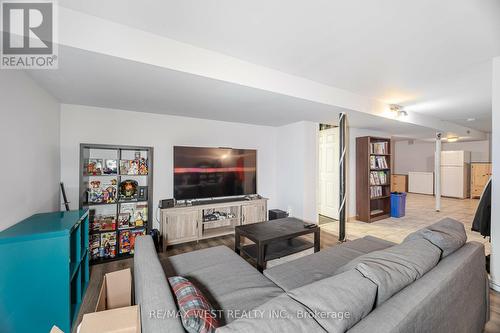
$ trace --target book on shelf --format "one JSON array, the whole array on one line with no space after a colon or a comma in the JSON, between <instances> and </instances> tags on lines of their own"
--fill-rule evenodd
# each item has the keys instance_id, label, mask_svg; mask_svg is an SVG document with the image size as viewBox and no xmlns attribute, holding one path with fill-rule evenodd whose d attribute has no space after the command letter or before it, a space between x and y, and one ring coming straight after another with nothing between
<instances>
[{"instance_id":1,"label":"book on shelf","mask_svg":"<svg viewBox=\"0 0 500 333\"><path fill-rule=\"evenodd\" d=\"M388 154L388 142L376 142L370 144L371 154Z\"/></svg>"},{"instance_id":2,"label":"book on shelf","mask_svg":"<svg viewBox=\"0 0 500 333\"><path fill-rule=\"evenodd\" d=\"M382 186L373 186L371 187L370 188L370 198L375 198L383 196L383 190Z\"/></svg>"},{"instance_id":3,"label":"book on shelf","mask_svg":"<svg viewBox=\"0 0 500 333\"><path fill-rule=\"evenodd\" d=\"M383 171L371 171L370 174L370 185L383 185L387 184L387 172Z\"/></svg>"},{"instance_id":4,"label":"book on shelf","mask_svg":"<svg viewBox=\"0 0 500 333\"><path fill-rule=\"evenodd\" d=\"M370 210L370 215L372 215L384 213L385 212L381 209L376 209L371 211Z\"/></svg>"},{"instance_id":5,"label":"book on shelf","mask_svg":"<svg viewBox=\"0 0 500 333\"><path fill-rule=\"evenodd\" d=\"M373 169L387 169L388 167L386 156L370 156L370 168Z\"/></svg>"}]
</instances>

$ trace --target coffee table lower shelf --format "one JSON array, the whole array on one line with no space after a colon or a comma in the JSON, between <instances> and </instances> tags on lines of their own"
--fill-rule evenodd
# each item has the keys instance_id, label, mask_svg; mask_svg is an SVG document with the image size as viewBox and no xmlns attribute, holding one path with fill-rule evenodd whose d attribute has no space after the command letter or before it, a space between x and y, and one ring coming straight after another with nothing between
<instances>
[{"instance_id":1,"label":"coffee table lower shelf","mask_svg":"<svg viewBox=\"0 0 500 333\"><path fill-rule=\"evenodd\" d=\"M265 256L264 261L268 261L280 258L303 251L314 247L314 243L303 239L297 238L287 240L275 241L267 245L265 251ZM241 246L240 250L248 256L254 259L258 258L257 257L257 250L258 252L257 244L251 244L249 245Z\"/></svg>"}]
</instances>

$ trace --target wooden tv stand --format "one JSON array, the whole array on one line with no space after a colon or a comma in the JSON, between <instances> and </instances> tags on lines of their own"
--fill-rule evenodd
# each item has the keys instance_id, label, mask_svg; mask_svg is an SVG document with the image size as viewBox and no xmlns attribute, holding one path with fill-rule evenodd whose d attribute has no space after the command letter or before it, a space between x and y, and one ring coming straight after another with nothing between
<instances>
[{"instance_id":1,"label":"wooden tv stand","mask_svg":"<svg viewBox=\"0 0 500 333\"><path fill-rule=\"evenodd\" d=\"M161 225L161 231L163 239L164 251L168 245L178 244L231 234L233 234L235 226L267 221L267 198L259 198L250 200L238 199L234 201L217 202L188 205L180 205L170 208L160 209ZM211 213L216 211L227 215L225 217L211 221L207 220L207 216Z\"/></svg>"}]
</instances>

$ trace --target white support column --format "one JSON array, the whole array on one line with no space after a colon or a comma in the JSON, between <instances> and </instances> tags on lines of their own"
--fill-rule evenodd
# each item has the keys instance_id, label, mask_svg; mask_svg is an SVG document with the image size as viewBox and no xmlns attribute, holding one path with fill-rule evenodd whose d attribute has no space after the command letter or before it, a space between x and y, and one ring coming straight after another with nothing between
<instances>
[{"instance_id":1,"label":"white support column","mask_svg":"<svg viewBox=\"0 0 500 333\"><path fill-rule=\"evenodd\" d=\"M441 137L442 133L438 133L436 134L435 157L435 178L434 176L435 182L435 210L439 212L441 208Z\"/></svg>"}]
</instances>

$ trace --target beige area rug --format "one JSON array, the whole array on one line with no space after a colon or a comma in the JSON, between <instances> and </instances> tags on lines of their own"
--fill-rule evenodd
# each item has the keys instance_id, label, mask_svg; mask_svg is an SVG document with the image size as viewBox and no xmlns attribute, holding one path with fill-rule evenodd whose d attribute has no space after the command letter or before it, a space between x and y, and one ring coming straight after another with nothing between
<instances>
[{"instance_id":1,"label":"beige area rug","mask_svg":"<svg viewBox=\"0 0 500 333\"><path fill-rule=\"evenodd\" d=\"M490 253L490 243L478 233L471 231L472 222L479 200L475 199L460 199L442 198L441 212L436 212L434 208L434 197L432 196L413 194L409 193L407 196L406 215L401 218L389 218L371 223L367 223L358 221L354 221L346 223L346 234L348 239L355 239L370 235L394 242L399 243L409 234L417 230L432 224L444 218L449 217L464 223L465 229L468 237L468 241L477 241L484 244L486 254ZM333 233L338 233L338 222L333 222L321 226L323 230L329 231Z\"/></svg>"}]
</instances>

